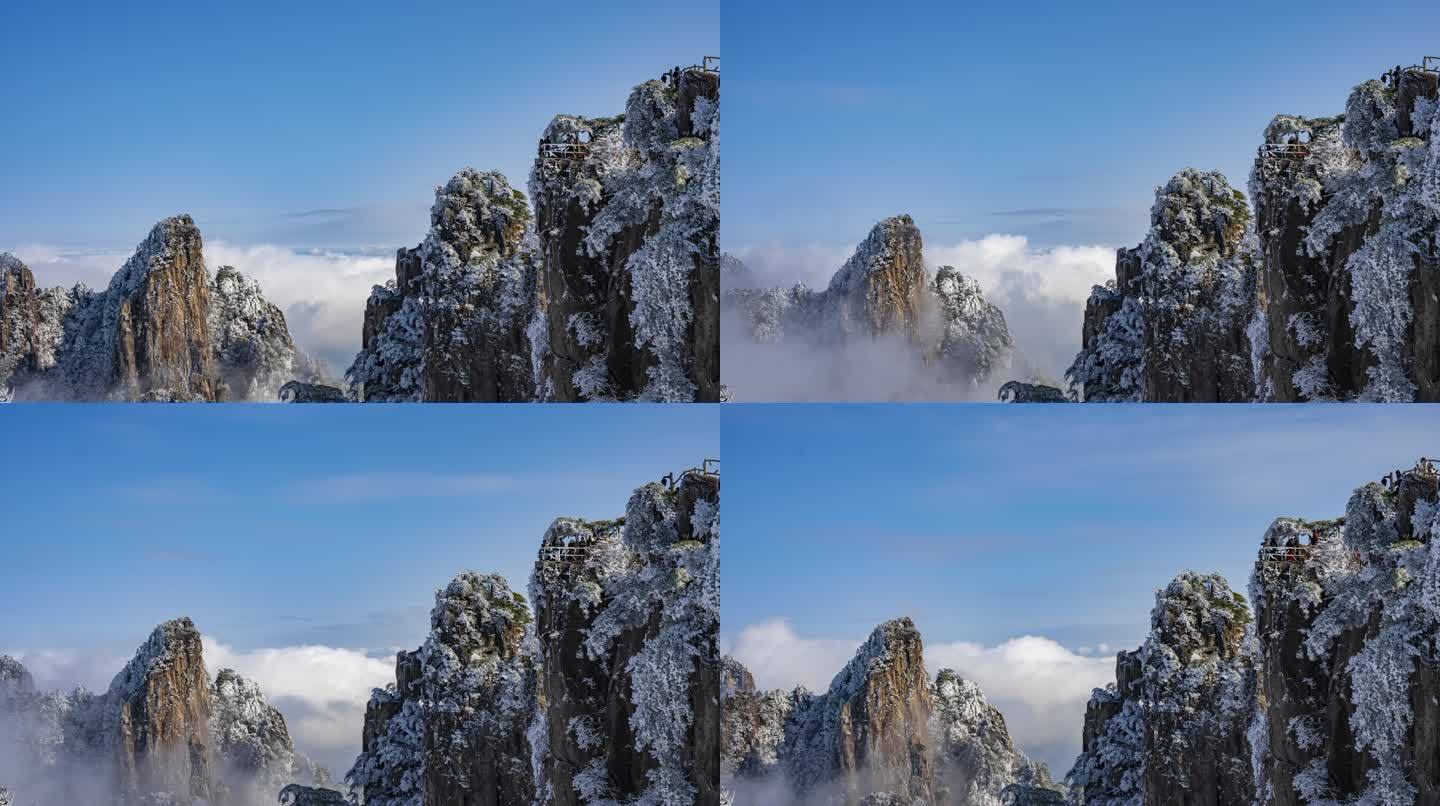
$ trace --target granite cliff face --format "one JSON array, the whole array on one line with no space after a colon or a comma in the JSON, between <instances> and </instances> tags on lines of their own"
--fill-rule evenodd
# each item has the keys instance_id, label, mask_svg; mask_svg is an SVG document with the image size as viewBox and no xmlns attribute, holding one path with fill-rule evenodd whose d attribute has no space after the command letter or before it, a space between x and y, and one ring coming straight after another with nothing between
<instances>
[{"instance_id":1,"label":"granite cliff face","mask_svg":"<svg viewBox=\"0 0 1440 806\"><path fill-rule=\"evenodd\" d=\"M696 470L674 482L644 486L633 494L623 519L603 522L558 518L544 536L526 599L512 592L500 577L465 573L437 595L430 638L420 650L398 656L396 685L375 692L367 710L363 750L347 779L368 805L597 804L625 802L719 805L719 478Z\"/></svg>"},{"instance_id":2,"label":"granite cliff face","mask_svg":"<svg viewBox=\"0 0 1440 806\"><path fill-rule=\"evenodd\" d=\"M467 168L436 191L429 234L417 248L398 251L395 282L374 288L366 306L362 348L346 375L357 399L372 401L514 402L533 398L535 385L525 327L532 308L534 260L530 211L523 195L496 172L480 173Z\"/></svg>"},{"instance_id":3,"label":"granite cliff face","mask_svg":"<svg viewBox=\"0 0 1440 806\"><path fill-rule=\"evenodd\" d=\"M1255 383L1247 327L1253 310L1255 259L1251 215L1244 197L1217 172L1203 173L1186 169L1157 191L1148 236L1138 247L1118 251L1115 282L1095 287L1085 309L1081 351L1066 376L1088 401L1226 402L1253 399Z\"/></svg>"},{"instance_id":4,"label":"granite cliff face","mask_svg":"<svg viewBox=\"0 0 1440 806\"><path fill-rule=\"evenodd\" d=\"M1304 401L1349 400L1395 402L1440 400L1440 206L1440 152L1432 132L1440 108L1434 71L1401 67L1353 89L1343 115L1329 119L1277 115L1266 128L1248 182L1252 208L1216 174L1184 170L1157 193L1150 234L1138 248L1119 251L1115 282L1095 289L1086 307L1080 352L1067 376L1086 400L1212 401Z\"/></svg>"},{"instance_id":5,"label":"granite cliff face","mask_svg":"<svg viewBox=\"0 0 1440 806\"><path fill-rule=\"evenodd\" d=\"M793 786L802 794L826 785L834 785L843 802L854 803L875 792L899 798L932 802L935 798L934 748L929 733L932 710L928 676L923 663L923 646L918 632L907 618L881 624L823 695L801 698L794 707L782 754L787 758L787 773Z\"/></svg>"},{"instance_id":6,"label":"granite cliff face","mask_svg":"<svg viewBox=\"0 0 1440 806\"><path fill-rule=\"evenodd\" d=\"M1440 680L1440 540L1440 474L1423 462L1354 491L1342 519L1277 518L1266 531L1249 585L1254 615L1219 577L1185 573L1157 594L1150 638L1136 651L1119 653L1116 685L1094 692L1085 717L1082 753L1067 778L1074 803L1316 806L1440 803L1440 711L1434 693Z\"/></svg>"},{"instance_id":7,"label":"granite cliff face","mask_svg":"<svg viewBox=\"0 0 1440 806\"><path fill-rule=\"evenodd\" d=\"M524 598L512 592L501 577L466 572L436 594L429 639L418 650L397 655L395 686L375 692L367 708L362 752L346 779L369 806L420 804L428 806L520 806L531 802L535 791L526 731L531 717L534 690L529 658L522 654L532 620Z\"/></svg>"},{"instance_id":8,"label":"granite cliff face","mask_svg":"<svg viewBox=\"0 0 1440 806\"><path fill-rule=\"evenodd\" d=\"M1081 754L1067 777L1074 801L1080 804L1110 806L1129 804L1190 806L1249 803L1255 790L1247 732L1253 711L1254 683L1250 643L1252 618L1244 600L1218 576L1186 572L1157 593L1149 638L1137 651L1118 653L1116 684L1094 693L1087 707Z\"/></svg>"},{"instance_id":9,"label":"granite cliff face","mask_svg":"<svg viewBox=\"0 0 1440 806\"><path fill-rule=\"evenodd\" d=\"M69 694L36 691L26 670L11 658L0 657L0 772L19 804L79 803L120 806L205 803L214 806L256 806L274 803L281 788L294 780L324 777L324 773L295 751L282 716L266 702L258 687L231 670L222 670L212 682L205 667L200 635L188 618L162 623L102 695L79 689Z\"/></svg>"},{"instance_id":10,"label":"granite cliff face","mask_svg":"<svg viewBox=\"0 0 1440 806\"><path fill-rule=\"evenodd\" d=\"M540 154L528 181L535 206L541 263L537 284L539 310L532 333L541 399L561 401L617 399L718 401L719 397L719 153L719 73L687 68L664 81L651 81L634 88L622 118L590 119L561 114L552 121L541 138Z\"/></svg>"},{"instance_id":11,"label":"granite cliff face","mask_svg":"<svg viewBox=\"0 0 1440 806\"><path fill-rule=\"evenodd\" d=\"M952 266L942 266L932 275L925 266L921 233L909 216L904 215L881 220L821 292L799 284L791 288L760 289L733 287L725 294L726 312L744 340L757 345L791 345L807 349L818 364L829 354L840 355L881 342L896 351L896 358L909 360L930 386L975 387L1009 366L1013 344L1003 313L985 299L977 283ZM736 259L727 259L727 285L750 280L750 275ZM766 354L756 350L757 361Z\"/></svg>"},{"instance_id":12,"label":"granite cliff face","mask_svg":"<svg viewBox=\"0 0 1440 806\"><path fill-rule=\"evenodd\" d=\"M212 280L204 263L200 232L188 215L161 220L102 292L78 285L71 289L37 289L31 270L11 254L0 255L0 399L199 401L273 399L279 385L309 365L302 355L298 357L281 312L263 298L257 285L230 267L222 267Z\"/></svg>"},{"instance_id":13,"label":"granite cliff face","mask_svg":"<svg viewBox=\"0 0 1440 806\"><path fill-rule=\"evenodd\" d=\"M1401 401L1440 399L1440 304L1436 239L1440 221L1440 166L1432 130L1436 117L1437 76L1416 66L1355 87L1340 118L1312 119L1283 115L1271 121L1250 178L1264 260L1259 290L1263 320L1256 326L1265 346L1260 367L1260 397L1282 401L1334 399Z\"/></svg>"},{"instance_id":14,"label":"granite cliff face","mask_svg":"<svg viewBox=\"0 0 1440 806\"><path fill-rule=\"evenodd\" d=\"M495 173L465 169L436 192L429 234L419 247L398 252L395 281L375 288L367 304L362 349L347 373L352 395L361 400L487 401L716 401L719 397L719 73L696 67L635 87L622 117L597 119L558 115L541 136L538 156L529 179L530 200Z\"/></svg>"},{"instance_id":15,"label":"granite cliff face","mask_svg":"<svg viewBox=\"0 0 1440 806\"><path fill-rule=\"evenodd\" d=\"M188 618L165 623L157 628L132 661L114 678L101 706L102 724L113 741L117 756L117 789L123 801L138 801L142 796L164 792L183 799L212 799L214 792L209 759L211 703L200 635Z\"/></svg>"},{"instance_id":16,"label":"granite cliff face","mask_svg":"<svg viewBox=\"0 0 1440 806\"><path fill-rule=\"evenodd\" d=\"M1328 522L1280 518L1268 530L1251 584L1260 635L1255 757L1261 796L1280 806L1313 803L1440 803L1440 713L1434 693L1440 680L1439 609L1440 557L1436 535L1440 478L1424 464L1383 484L1371 483L1353 493L1343 519Z\"/></svg>"},{"instance_id":17,"label":"granite cliff face","mask_svg":"<svg viewBox=\"0 0 1440 806\"><path fill-rule=\"evenodd\" d=\"M723 782L735 791L737 803L753 798L763 802L814 804L884 804L937 803L964 806L998 806L1003 803L1052 803L1060 794L1043 765L1032 764L1011 740L1002 715L988 703L976 685L945 669L932 681L924 668L922 639L908 618L880 624L824 694L813 694L800 687L792 692L756 692L748 673L737 662L727 659L728 678L737 682L725 689L722 748Z\"/></svg>"}]
</instances>

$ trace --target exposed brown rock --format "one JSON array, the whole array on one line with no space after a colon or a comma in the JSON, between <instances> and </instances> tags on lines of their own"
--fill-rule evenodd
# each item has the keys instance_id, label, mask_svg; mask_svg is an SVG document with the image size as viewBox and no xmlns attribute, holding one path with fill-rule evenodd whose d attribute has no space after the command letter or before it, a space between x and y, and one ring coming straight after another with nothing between
<instances>
[{"instance_id":1,"label":"exposed brown rock","mask_svg":"<svg viewBox=\"0 0 1440 806\"><path fill-rule=\"evenodd\" d=\"M295 374L297 353L281 311L263 298L258 285L231 267L222 267L212 282L204 263L201 234L188 214L161 220L101 293L82 286L37 290L29 270L11 255L0 255L0 399L37 400L210 401L237 399L273 400L280 385Z\"/></svg>"},{"instance_id":2,"label":"exposed brown rock","mask_svg":"<svg viewBox=\"0 0 1440 806\"><path fill-rule=\"evenodd\" d=\"M206 799L213 797L209 751L211 710L209 678L205 668L200 634L189 619L182 618L159 625L137 655L112 682L106 697L107 727L114 731L118 791L131 798L161 792Z\"/></svg>"}]
</instances>

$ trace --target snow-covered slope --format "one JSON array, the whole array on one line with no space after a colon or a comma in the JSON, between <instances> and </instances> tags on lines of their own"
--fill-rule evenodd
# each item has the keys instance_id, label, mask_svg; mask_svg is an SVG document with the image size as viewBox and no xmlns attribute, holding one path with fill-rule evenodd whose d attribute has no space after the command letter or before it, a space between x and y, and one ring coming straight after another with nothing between
<instances>
[{"instance_id":1,"label":"snow-covered slope","mask_svg":"<svg viewBox=\"0 0 1440 806\"><path fill-rule=\"evenodd\" d=\"M534 638L530 633L531 615L522 596L512 592L502 577L465 572L436 594L429 637L419 649L397 655L397 683L374 693L367 709L362 751L346 779L368 806L421 806L470 803L527 804L533 796L534 786L526 731L534 708L534 684L526 644Z\"/></svg>"},{"instance_id":2,"label":"snow-covered slope","mask_svg":"<svg viewBox=\"0 0 1440 806\"><path fill-rule=\"evenodd\" d=\"M310 365L309 360L292 342L282 310L264 298L258 283L230 266L220 266L211 284L208 326L215 363L231 399L262 401L276 401L281 386L295 378L312 378L319 375L319 369Z\"/></svg>"},{"instance_id":3,"label":"snow-covered slope","mask_svg":"<svg viewBox=\"0 0 1440 806\"><path fill-rule=\"evenodd\" d=\"M593 119L561 114L552 121L541 138L540 155L529 178L541 255L537 315L531 331L541 399L562 401L591 400L717 401L719 397L719 303L720 83L718 73L689 68L662 81L649 81L633 89L622 118Z\"/></svg>"},{"instance_id":4,"label":"snow-covered slope","mask_svg":"<svg viewBox=\"0 0 1440 806\"><path fill-rule=\"evenodd\" d=\"M13 255L0 254L0 400L130 400L175 401L273 400L281 383L299 375L311 377L318 372L294 347L281 312L264 299L257 284L231 267L222 267L212 280L203 260L201 234L189 216L181 215L160 221L102 292L78 285L70 289L37 289L31 271Z\"/></svg>"},{"instance_id":5,"label":"snow-covered slope","mask_svg":"<svg viewBox=\"0 0 1440 806\"><path fill-rule=\"evenodd\" d=\"M222 802L243 804L272 802L280 790L293 782L324 780L329 774L295 749L283 715L267 702L259 686L231 669L221 669L211 686L210 749L216 759L215 777Z\"/></svg>"},{"instance_id":6,"label":"snow-covered slope","mask_svg":"<svg viewBox=\"0 0 1440 806\"><path fill-rule=\"evenodd\" d=\"M1153 804L1254 804L1258 806L1404 806L1440 803L1440 638L1440 476L1424 461L1355 490L1341 519L1277 518L1265 532L1249 585L1254 611L1218 577L1186 572L1157 594L1150 637L1137 651L1119 653L1116 684L1093 694L1086 714L1082 753L1067 777L1073 802L1090 806L1149 806Z\"/></svg>"},{"instance_id":7,"label":"snow-covered slope","mask_svg":"<svg viewBox=\"0 0 1440 806\"><path fill-rule=\"evenodd\" d=\"M687 472L674 484L649 484L633 493L623 519L597 522L558 518L543 536L526 601L497 576L466 572L437 594L430 635L419 651L399 653L395 685L375 692L367 710L363 750L347 778L369 806L467 806L471 804L658 804L719 804L719 478L713 475Z\"/></svg>"},{"instance_id":8,"label":"snow-covered slope","mask_svg":"<svg viewBox=\"0 0 1440 806\"><path fill-rule=\"evenodd\" d=\"M1440 802L1440 710L1434 693L1440 689L1440 520L1440 479L1423 464L1388 484L1372 483L1354 491L1342 519L1332 521L1276 520L1268 531L1250 586L1260 632L1259 710L1253 735L1260 796L1279 806L1349 803L1400 804Z\"/></svg>"},{"instance_id":9,"label":"snow-covered slope","mask_svg":"<svg viewBox=\"0 0 1440 806\"><path fill-rule=\"evenodd\" d=\"M510 187L502 174L466 168L436 190L429 233L419 247L399 250L395 281L374 288L366 306L362 347L346 376L357 399L370 401L521 401L533 398L535 386L526 329L533 308L535 259L530 210L522 193Z\"/></svg>"},{"instance_id":10,"label":"snow-covered slope","mask_svg":"<svg viewBox=\"0 0 1440 806\"><path fill-rule=\"evenodd\" d=\"M1261 395L1268 400L1349 399L1400 401L1440 399L1440 314L1437 239L1440 228L1440 151L1433 130L1437 113L1437 75L1415 67L1361 84L1352 91L1341 118L1312 119L1283 115L1272 120L1250 178L1250 191L1255 200L1265 261L1261 286L1264 317L1256 324L1268 347L1262 358Z\"/></svg>"}]
</instances>

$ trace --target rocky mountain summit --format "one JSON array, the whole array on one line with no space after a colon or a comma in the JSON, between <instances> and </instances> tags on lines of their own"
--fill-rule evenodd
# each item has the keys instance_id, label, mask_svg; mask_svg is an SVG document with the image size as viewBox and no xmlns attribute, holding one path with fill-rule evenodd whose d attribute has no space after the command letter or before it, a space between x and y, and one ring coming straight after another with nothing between
<instances>
[{"instance_id":1,"label":"rocky mountain summit","mask_svg":"<svg viewBox=\"0 0 1440 806\"><path fill-rule=\"evenodd\" d=\"M417 248L399 250L395 281L375 288L367 304L362 349L347 373L351 396L363 400L491 401L715 401L719 399L719 74L697 66L636 86L621 117L593 119L560 114L542 134L529 182L529 200L499 173L464 169L436 192L429 233Z\"/></svg>"},{"instance_id":2,"label":"rocky mountain summit","mask_svg":"<svg viewBox=\"0 0 1440 806\"><path fill-rule=\"evenodd\" d=\"M1087 400L1254 401L1358 400L1387 402L1440 400L1440 249L1440 155L1433 135L1438 113L1436 73L1412 66L1355 87L1341 116L1327 119L1277 115L1266 128L1248 182L1251 205L1216 172L1183 171L1157 192L1149 233L1140 247L1119 251L1115 281L1095 289L1086 305L1081 350L1068 374L1073 385Z\"/></svg>"},{"instance_id":3,"label":"rocky mountain summit","mask_svg":"<svg viewBox=\"0 0 1440 806\"><path fill-rule=\"evenodd\" d=\"M977 283L952 266L942 266L932 275L925 266L921 233L907 214L880 221L821 292L799 284L790 288L761 289L733 287L725 293L726 310L748 340L761 345L793 344L819 351L833 351L868 342L884 341L902 349L939 384L978 386L1009 365L1013 344L1003 313L985 299ZM752 279L737 259L727 258L727 285Z\"/></svg>"},{"instance_id":4,"label":"rocky mountain summit","mask_svg":"<svg viewBox=\"0 0 1440 806\"><path fill-rule=\"evenodd\" d=\"M997 806L1002 803L1051 804L1059 794L1043 765L1031 763L1011 740L1002 715L988 703L977 685L946 669L931 680L924 666L922 640L910 619L899 619L880 625L822 695L805 690L758 692L745 668L732 659L726 659L727 678L736 682L724 690L721 755L724 784L735 791L736 801L791 802L811 804L887 804L936 803L966 806Z\"/></svg>"},{"instance_id":5,"label":"rocky mountain summit","mask_svg":"<svg viewBox=\"0 0 1440 806\"><path fill-rule=\"evenodd\" d=\"M1250 211L1243 195L1229 186L1220 173L1185 170L1156 192L1148 236L1137 248L1118 251L1115 282L1095 288L1086 306L1082 340L1083 349L1066 375L1090 401L1135 400L1206 402L1249 399L1254 393L1254 376L1246 328L1252 313L1255 260Z\"/></svg>"},{"instance_id":6,"label":"rocky mountain summit","mask_svg":"<svg viewBox=\"0 0 1440 806\"><path fill-rule=\"evenodd\" d=\"M17 806L70 803L123 806L206 803L212 806L257 806L275 803L282 787L296 780L324 779L325 773L295 750L282 716L267 703L257 685L226 668L212 680L205 669L200 634L188 618L160 624L102 695L79 689L69 693L36 691L27 670L12 658L0 657L0 777L6 782Z\"/></svg>"},{"instance_id":7,"label":"rocky mountain summit","mask_svg":"<svg viewBox=\"0 0 1440 806\"><path fill-rule=\"evenodd\" d=\"M346 779L367 806L469 806L483 804L719 804L719 476L697 469L634 491L623 518L611 521L556 520L544 535L526 597L512 591L502 577L465 572L436 594L429 637L417 651L398 653L395 685L375 691L367 709L362 751Z\"/></svg>"},{"instance_id":8,"label":"rocky mountain summit","mask_svg":"<svg viewBox=\"0 0 1440 806\"><path fill-rule=\"evenodd\" d=\"M11 254L0 255L0 399L198 401L274 399L280 385L291 378L316 375L318 370L292 343L282 312L264 299L257 284L227 265L211 277L203 259L201 234L190 217L183 215L160 221L102 292L85 287L38 289L29 268Z\"/></svg>"},{"instance_id":9,"label":"rocky mountain summit","mask_svg":"<svg viewBox=\"0 0 1440 806\"><path fill-rule=\"evenodd\" d=\"M1440 667L1440 609L1436 605L1440 577L1440 475L1425 461L1355 490L1341 519L1279 518L1265 531L1249 587L1253 610L1218 577L1186 572L1157 594L1150 637L1140 649L1118 655L1116 684L1094 693L1086 713L1082 753L1067 777L1073 802L1081 804L1269 804L1284 806L1440 803L1440 712L1434 696Z\"/></svg>"},{"instance_id":10,"label":"rocky mountain summit","mask_svg":"<svg viewBox=\"0 0 1440 806\"><path fill-rule=\"evenodd\" d=\"M1077 803L1105 806L1128 804L1248 804L1255 790L1247 735L1254 703L1254 673L1251 655L1251 616L1245 601L1218 576L1186 572L1156 594L1149 639L1137 650L1118 654L1115 684L1094 693L1087 707L1081 754L1066 779Z\"/></svg>"}]
</instances>

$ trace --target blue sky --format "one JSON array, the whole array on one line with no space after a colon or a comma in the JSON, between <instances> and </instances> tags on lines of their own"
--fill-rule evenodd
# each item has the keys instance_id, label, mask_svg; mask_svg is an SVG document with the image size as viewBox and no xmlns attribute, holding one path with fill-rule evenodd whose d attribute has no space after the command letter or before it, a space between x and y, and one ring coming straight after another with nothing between
<instances>
[{"instance_id":1,"label":"blue sky","mask_svg":"<svg viewBox=\"0 0 1440 806\"><path fill-rule=\"evenodd\" d=\"M1440 27L1431 5L1406 0L1377 7L1354 3L1258 4L1228 0L1206 3L1098 2L963 3L901 0L878 7L836 9L834 3L725 0L722 22L727 74L724 241L730 251L765 243L853 245L881 217L910 211L931 244L998 232L1027 235L1037 243L1129 245L1141 239L1154 188L1185 166L1222 170L1243 191L1262 130L1275 113L1340 114L1351 86L1432 52Z\"/></svg>"},{"instance_id":2,"label":"blue sky","mask_svg":"<svg viewBox=\"0 0 1440 806\"><path fill-rule=\"evenodd\" d=\"M805 633L831 636L863 635L884 619L907 614L924 621L931 639L993 641L1036 631L1072 645L1137 641L1146 630L1153 591L1187 568L1222 573L1242 593L1263 531L1278 515L1339 516L1351 490L1421 456L1440 416L1426 407L1146 406L753 406L726 408L723 429L728 475L723 608L725 632L781 615Z\"/></svg>"},{"instance_id":3,"label":"blue sky","mask_svg":"<svg viewBox=\"0 0 1440 806\"><path fill-rule=\"evenodd\" d=\"M465 568L502 573L522 593L544 528L557 516L618 517L635 487L718 454L718 413L710 406L488 407L158 407L110 406L29 406L6 411L0 421L0 441L6 445L5 581L7 616L0 626L0 647L103 647L129 653L159 621L183 615L237 648L315 643L368 649L418 645L424 634L433 592Z\"/></svg>"},{"instance_id":4,"label":"blue sky","mask_svg":"<svg viewBox=\"0 0 1440 806\"><path fill-rule=\"evenodd\" d=\"M190 211L206 233L235 241L333 247L413 245L422 236L433 188L467 165L500 169L523 190L537 138L557 112L607 116L621 111L631 87L677 64L690 64L719 47L719 1L674 3L644 0L599 4L560 0L548 3L442 2L398 5L378 2L261 2L238 4L146 3L7 3L0 7L0 30L5 32L0 103L10 121L0 132L0 247L29 242L132 247L163 216Z\"/></svg>"}]
</instances>

